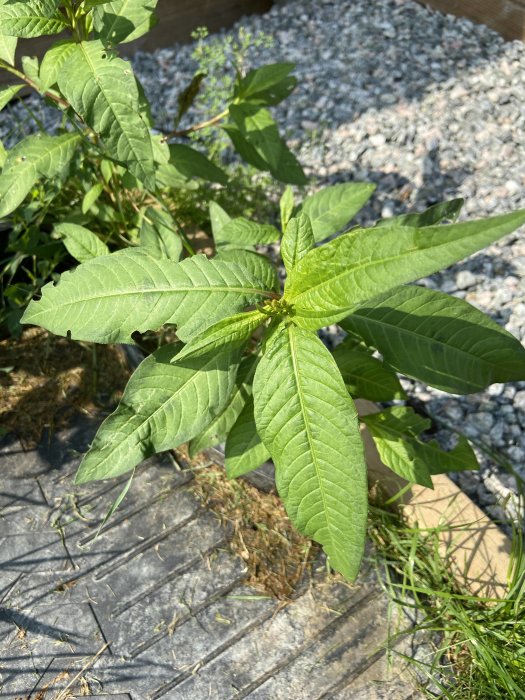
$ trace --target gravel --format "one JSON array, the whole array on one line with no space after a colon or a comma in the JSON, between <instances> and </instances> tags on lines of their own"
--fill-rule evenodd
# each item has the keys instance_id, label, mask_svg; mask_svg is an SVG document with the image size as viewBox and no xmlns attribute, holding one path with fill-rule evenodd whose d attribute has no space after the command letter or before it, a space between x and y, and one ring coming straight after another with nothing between
<instances>
[{"instance_id":1,"label":"gravel","mask_svg":"<svg viewBox=\"0 0 525 700\"><path fill-rule=\"evenodd\" d=\"M277 4L267 15L247 17L223 36L235 35L240 25L254 33L262 31L275 38L274 48L257 48L249 52L248 63L254 65L276 61L295 61L299 86L293 95L274 112L315 186L355 180L375 181L378 192L357 219L367 225L378 218L421 209L444 199L464 196L466 203L461 218L485 216L525 206L525 44L505 41L487 27L436 12L409 0L353 0L298 0ZM486 392L462 397L451 396L404 378L404 385L438 422L452 425L497 454L494 460L478 449L482 467L479 473L464 473L454 477L466 491L496 519L517 512L516 481L501 465L510 462L519 478L525 479L525 382L490 387ZM525 337L525 232L520 232L443 272L420 281L425 286L459 296L482 310L523 341ZM169 115L176 111L176 96L193 75L192 45L138 54L132 62L151 99L158 124L169 129ZM439 428L438 439L449 445L450 433ZM38 110L49 125L50 114Z\"/></svg>"}]
</instances>

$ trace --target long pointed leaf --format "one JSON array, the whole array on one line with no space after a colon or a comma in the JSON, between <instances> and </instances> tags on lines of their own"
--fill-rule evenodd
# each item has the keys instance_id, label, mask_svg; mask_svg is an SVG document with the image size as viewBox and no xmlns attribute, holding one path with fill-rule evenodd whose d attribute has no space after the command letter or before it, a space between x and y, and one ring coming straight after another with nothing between
<instances>
[{"instance_id":1,"label":"long pointed leaf","mask_svg":"<svg viewBox=\"0 0 525 700\"><path fill-rule=\"evenodd\" d=\"M281 243L281 255L286 269L289 275L300 260L314 247L315 241L312 226L309 218L307 214L301 213L296 217L294 217L289 220L283 235Z\"/></svg>"},{"instance_id":2,"label":"long pointed leaf","mask_svg":"<svg viewBox=\"0 0 525 700\"><path fill-rule=\"evenodd\" d=\"M148 456L177 446L195 436L222 410L233 387L237 365L238 353L221 353L211 357L201 358L183 366L170 364L178 346L169 345L161 348L142 362L129 381L119 406L102 424L89 451L84 458L77 473L76 482L80 483L117 476L133 468Z\"/></svg>"},{"instance_id":3,"label":"long pointed leaf","mask_svg":"<svg viewBox=\"0 0 525 700\"><path fill-rule=\"evenodd\" d=\"M279 292L281 285L278 271L276 267L267 256L248 250L233 248L221 249L216 256L217 260L235 263L242 267L250 274L262 282L265 289L272 290Z\"/></svg>"},{"instance_id":4,"label":"long pointed leaf","mask_svg":"<svg viewBox=\"0 0 525 700\"><path fill-rule=\"evenodd\" d=\"M81 139L80 135L68 133L60 136L51 136L44 134L39 134L26 137L21 141L9 152L0 177L0 218L12 213L25 198L37 181L43 178L51 178L61 175L70 162Z\"/></svg>"},{"instance_id":5,"label":"long pointed leaf","mask_svg":"<svg viewBox=\"0 0 525 700\"><path fill-rule=\"evenodd\" d=\"M233 315L219 321L206 328L203 332L195 337L175 356L174 361L179 363L188 357L195 358L211 353L219 352L227 347L233 349L245 345L252 334L263 322L267 320L267 316L258 310Z\"/></svg>"},{"instance_id":6,"label":"long pointed leaf","mask_svg":"<svg viewBox=\"0 0 525 700\"><path fill-rule=\"evenodd\" d=\"M344 183L328 187L306 198L298 210L309 216L312 226L315 239L318 242L342 230L369 199L375 190L376 186L370 183Z\"/></svg>"},{"instance_id":7,"label":"long pointed leaf","mask_svg":"<svg viewBox=\"0 0 525 700\"><path fill-rule=\"evenodd\" d=\"M287 290L286 299L295 306L295 322L306 328L318 328L338 321L353 311L354 307L400 284L414 281L456 262L515 230L525 223L525 209L513 213L482 220L443 226L432 226L419 229L407 227L357 229L309 252L297 265Z\"/></svg>"},{"instance_id":8,"label":"long pointed leaf","mask_svg":"<svg viewBox=\"0 0 525 700\"><path fill-rule=\"evenodd\" d=\"M128 249L94 259L63 275L57 286L51 283L42 288L42 299L29 304L21 322L41 325L55 334L102 343L133 343L131 333L157 329L165 323L177 324L177 333L180 339L186 341L216 321L262 299L270 294L261 288L258 281L237 265L197 255L180 263L153 258L139 249Z\"/></svg>"},{"instance_id":9,"label":"long pointed leaf","mask_svg":"<svg viewBox=\"0 0 525 700\"><path fill-rule=\"evenodd\" d=\"M65 98L70 102L73 108L102 139L110 156L126 164L131 172L149 188L155 188L153 152L152 144L148 128L139 113L139 95L136 81L130 64L108 51L100 41L88 41L76 44L75 50L71 52L57 80L60 89Z\"/></svg>"},{"instance_id":10,"label":"long pointed leaf","mask_svg":"<svg viewBox=\"0 0 525 700\"><path fill-rule=\"evenodd\" d=\"M463 300L416 286L406 286L397 288L370 300L341 322L342 327L360 335L367 343L380 351L385 361L398 371L445 391L462 394L480 391L492 383L525 379L525 350L518 340L480 311Z\"/></svg>"},{"instance_id":11,"label":"long pointed leaf","mask_svg":"<svg viewBox=\"0 0 525 700\"><path fill-rule=\"evenodd\" d=\"M222 248L230 247L235 248L241 248L261 244L267 244L279 240L280 236L278 229L271 225L267 224L261 224L246 219L242 217L238 217L230 220L222 225L218 233L214 233L214 238L216 245Z\"/></svg>"},{"instance_id":12,"label":"long pointed leaf","mask_svg":"<svg viewBox=\"0 0 525 700\"><path fill-rule=\"evenodd\" d=\"M254 385L255 419L259 435L275 461L277 487L291 519L303 533L321 543L329 557L331 565L350 579L356 578L364 547L367 512L367 492L366 469L356 410L330 353L315 335L291 324L283 324L272 337L256 371Z\"/></svg>"},{"instance_id":13,"label":"long pointed leaf","mask_svg":"<svg viewBox=\"0 0 525 700\"><path fill-rule=\"evenodd\" d=\"M145 212L140 231L140 243L142 247L155 257L167 259L175 261L179 261L182 250L182 242L174 221L169 213L165 211L156 209L153 207L148 207Z\"/></svg>"},{"instance_id":14,"label":"long pointed leaf","mask_svg":"<svg viewBox=\"0 0 525 700\"><path fill-rule=\"evenodd\" d=\"M97 257L109 254L109 250L106 244L98 238L99 237L86 228L77 224L66 222L62 222L54 227L53 232L64 239L64 244L70 255L78 261L82 263Z\"/></svg>"}]
</instances>

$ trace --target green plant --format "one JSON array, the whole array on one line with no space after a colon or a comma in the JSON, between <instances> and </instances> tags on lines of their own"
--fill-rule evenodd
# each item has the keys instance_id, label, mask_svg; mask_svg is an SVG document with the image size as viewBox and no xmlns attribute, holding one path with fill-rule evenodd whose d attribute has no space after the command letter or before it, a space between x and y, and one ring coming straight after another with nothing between
<instances>
[{"instance_id":1,"label":"green plant","mask_svg":"<svg viewBox=\"0 0 525 700\"><path fill-rule=\"evenodd\" d=\"M282 231L241 218L232 219L217 204L209 207L216 251L214 258L195 254L178 263L141 246L94 258L42 289L42 299L30 303L22 322L38 324L59 335L96 342L133 342L133 333L175 325L180 342L165 345L143 361L130 380L118 409L104 421L78 472L77 482L108 478L132 469L147 456L189 441L191 453L224 441L227 473L234 478L274 458L277 487L291 519L301 532L322 544L332 566L352 580L357 575L364 545L367 514L366 467L354 397L385 401L405 397L396 370L454 394L475 392L490 384L525 377L525 350L514 337L464 300L407 284L465 257L525 224L525 210L473 222L454 223L463 202L457 199L416 214L383 221L369 229L355 228L321 245L315 245L341 231L374 192L372 184L350 183L327 188L296 205L290 187L281 198ZM455 449L443 453L435 442L419 439L429 423L405 406L395 406L361 419L370 429L384 463L407 480L432 487L431 474L477 468L476 458L466 439L460 438ZM254 246L279 240L287 277L283 291L275 268ZM335 322L348 332L345 341L331 354L317 336L317 330Z\"/></svg>"},{"instance_id":2,"label":"green plant","mask_svg":"<svg viewBox=\"0 0 525 700\"><path fill-rule=\"evenodd\" d=\"M218 46L211 51L201 50L199 71L180 95L172 129L163 134L156 128L148 100L129 63L117 56L116 48L146 33L154 23L157 0L116 0L105 2L90 0L1 0L0 5L0 69L11 74L16 83L0 88L0 110L19 95L21 88L30 88L57 109L60 123L51 134L39 124L39 133L25 137L7 152L0 143L0 220L7 222L10 232L4 235L5 254L0 256L2 291L0 319L14 329L29 298L67 261L67 253L81 263L107 246L107 252L144 243L177 260L183 248L193 253L186 229L203 223L202 203L212 198L231 203L236 200L227 194L233 184L239 209L251 209L253 198L246 191L253 169L268 172L276 179L300 185L307 181L300 165L288 149L268 108L286 99L296 85L292 64L275 64L244 72L242 59L249 43L263 39L243 35L227 46L230 65L221 85L217 81ZM68 35L52 44L40 63L35 58L23 57L20 66L14 64L18 37L29 38L60 33ZM204 120L185 126L189 111L202 92L210 96L212 90L214 99ZM225 166L221 161L222 133L249 167Z\"/></svg>"}]
</instances>

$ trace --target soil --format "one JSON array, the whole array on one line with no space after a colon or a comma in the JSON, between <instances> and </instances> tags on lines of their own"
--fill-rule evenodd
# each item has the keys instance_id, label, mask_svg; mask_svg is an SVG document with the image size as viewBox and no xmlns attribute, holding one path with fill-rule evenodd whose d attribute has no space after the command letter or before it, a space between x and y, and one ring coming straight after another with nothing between
<instances>
[{"instance_id":1,"label":"soil","mask_svg":"<svg viewBox=\"0 0 525 700\"><path fill-rule=\"evenodd\" d=\"M76 414L82 413L94 416L102 409L107 410L113 408L119 400L130 373L122 352L118 347L81 343L54 336L41 328L27 328L18 339L0 340L0 431L15 433L26 450L37 446L45 428L52 431L70 425Z\"/></svg>"}]
</instances>

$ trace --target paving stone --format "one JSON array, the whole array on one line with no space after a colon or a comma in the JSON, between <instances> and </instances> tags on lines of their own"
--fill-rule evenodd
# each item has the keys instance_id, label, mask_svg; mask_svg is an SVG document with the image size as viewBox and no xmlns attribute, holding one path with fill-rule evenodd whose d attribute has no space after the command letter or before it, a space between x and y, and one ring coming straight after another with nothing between
<instances>
[{"instance_id":1,"label":"paving stone","mask_svg":"<svg viewBox=\"0 0 525 700\"><path fill-rule=\"evenodd\" d=\"M6 537L13 534L39 531L46 527L50 512L49 507L39 486L37 479L13 479L9 477L2 479L0 495L0 536Z\"/></svg>"},{"instance_id":2,"label":"paving stone","mask_svg":"<svg viewBox=\"0 0 525 700\"><path fill-rule=\"evenodd\" d=\"M214 518L205 512L200 518L189 523L183 529L179 530L145 550L137 553L131 551L128 560L111 562L111 565L95 573L88 586L91 595L107 608L107 614L118 615L135 601L157 589L160 585L199 560L207 552L224 543L225 533L218 525Z\"/></svg>"},{"instance_id":3,"label":"paving stone","mask_svg":"<svg viewBox=\"0 0 525 700\"><path fill-rule=\"evenodd\" d=\"M117 610L107 616L108 600L114 600L113 596L106 598L99 596L93 600L98 614L99 608L105 620L104 631L114 654L121 656L136 656L141 649L146 648L157 640L173 632L175 626L192 616L202 607L210 604L217 598L229 592L245 575L245 568L240 561L225 552L220 552L209 558L202 558L193 566L161 586L153 585L155 580L147 579L148 594L132 603L120 600Z\"/></svg>"},{"instance_id":4,"label":"paving stone","mask_svg":"<svg viewBox=\"0 0 525 700\"><path fill-rule=\"evenodd\" d=\"M50 601L56 600L63 604L78 602L72 598L73 585L63 583L71 577L72 570L70 569L65 571L20 573L14 571L12 580L7 580L3 593L0 590L0 603L14 609L30 608L45 599Z\"/></svg>"},{"instance_id":5,"label":"paving stone","mask_svg":"<svg viewBox=\"0 0 525 700\"><path fill-rule=\"evenodd\" d=\"M410 700L417 697L416 691L412 689L409 679L409 673L405 667L405 662L399 663L399 657L394 657L393 668L388 659L388 655L384 654L356 677L352 676L350 681L346 686L335 692L330 692L323 700Z\"/></svg>"},{"instance_id":6,"label":"paving stone","mask_svg":"<svg viewBox=\"0 0 525 700\"><path fill-rule=\"evenodd\" d=\"M0 570L3 576L13 572L24 572L30 570L34 572L41 571L54 571L70 569L71 563L66 550L57 532L52 530L45 532L16 533L0 538Z\"/></svg>"},{"instance_id":7,"label":"paving stone","mask_svg":"<svg viewBox=\"0 0 525 700\"><path fill-rule=\"evenodd\" d=\"M164 538L171 532L196 516L198 509L198 505L194 498L182 492L178 492L171 497L169 493L158 494L158 497L145 504L143 509L128 516L120 513L97 538L93 540L93 530L91 526L82 538L77 535L68 542L68 547L75 565L84 573L102 567L97 574L100 578L105 572L117 567L123 562L137 554L151 542Z\"/></svg>"},{"instance_id":8,"label":"paving stone","mask_svg":"<svg viewBox=\"0 0 525 700\"><path fill-rule=\"evenodd\" d=\"M0 572L0 698L26 698L66 688L86 662L94 664L83 673L93 697L112 697L116 700L235 698L317 698L328 683L342 699L356 678L359 692L367 692L373 683L364 673L383 672L375 657L379 627L374 616L381 615L380 592L370 572L364 569L356 589L341 583L314 584L295 601L283 606L242 584L246 564L225 547L230 532L201 507L187 487L192 473L179 469L171 457L152 458L137 472L126 499L94 541L100 523L129 477L77 487L72 481L80 459L77 450L84 449L94 434L94 425L88 422L71 431L50 437L45 447L25 453L11 443L0 446L0 460L11 468L0 497L0 558L4 565ZM314 677L322 665L325 682Z\"/></svg>"},{"instance_id":9,"label":"paving stone","mask_svg":"<svg viewBox=\"0 0 525 700\"><path fill-rule=\"evenodd\" d=\"M278 602L268 597L255 595L253 590L246 587L239 587L214 602L175 630L162 646L154 647L139 657L144 660L156 653L158 658L172 658L176 664L172 682L157 688L150 693L152 698L170 696L171 688L185 677L190 675L217 656L250 631L258 627L276 613L279 606ZM193 643L187 644L186 639L191 639Z\"/></svg>"},{"instance_id":10,"label":"paving stone","mask_svg":"<svg viewBox=\"0 0 525 700\"><path fill-rule=\"evenodd\" d=\"M282 667L285 662L290 662L316 641L318 635L324 630L330 630L344 616L350 615L353 609L360 609L362 602L372 593L368 587L349 588L343 585L325 587L324 592L332 608L323 607L318 592L307 594L284 608L280 613L247 634L208 664L178 685L170 690L170 698L181 700L193 698L215 697L223 699L246 696ZM349 625L355 629L357 618ZM284 648L277 640L286 640ZM304 676L299 683L304 684Z\"/></svg>"},{"instance_id":11,"label":"paving stone","mask_svg":"<svg viewBox=\"0 0 525 700\"><path fill-rule=\"evenodd\" d=\"M104 640L89 605L78 606L56 604L48 606L44 603L26 612L11 610L6 615L12 628L10 639L2 650L0 665L0 697L23 697L44 688L53 680L53 690L62 689L69 681L74 673L82 667L87 658L94 656L104 645Z\"/></svg>"}]
</instances>

